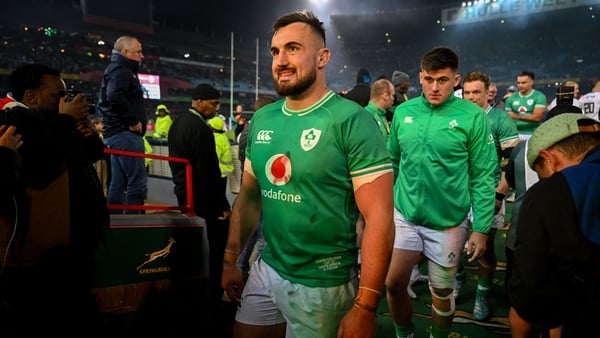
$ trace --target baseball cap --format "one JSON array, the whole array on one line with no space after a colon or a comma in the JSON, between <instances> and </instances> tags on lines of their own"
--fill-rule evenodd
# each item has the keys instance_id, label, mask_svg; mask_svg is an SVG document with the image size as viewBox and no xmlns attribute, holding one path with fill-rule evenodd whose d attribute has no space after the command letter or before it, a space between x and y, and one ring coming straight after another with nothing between
<instances>
[{"instance_id":1,"label":"baseball cap","mask_svg":"<svg viewBox=\"0 0 600 338\"><path fill-rule=\"evenodd\" d=\"M192 90L192 99L195 100L207 100L218 99L220 98L220 94L218 90L211 85L206 83L202 83L198 85Z\"/></svg>"},{"instance_id":2,"label":"baseball cap","mask_svg":"<svg viewBox=\"0 0 600 338\"><path fill-rule=\"evenodd\" d=\"M511 91L515 92L519 90L518 89L517 86L513 85L510 85L507 89L507 91Z\"/></svg>"},{"instance_id":3,"label":"baseball cap","mask_svg":"<svg viewBox=\"0 0 600 338\"><path fill-rule=\"evenodd\" d=\"M563 113L552 118L541 124L535 131L528 142L527 160L529 165L532 169L535 161L539 156L540 152L573 135L581 133L595 133L600 135L600 122L594 119L579 113Z\"/></svg>"},{"instance_id":4,"label":"baseball cap","mask_svg":"<svg viewBox=\"0 0 600 338\"><path fill-rule=\"evenodd\" d=\"M403 72L399 71L394 71L392 75L391 81L394 86L396 86L401 83L409 81L410 79L409 75Z\"/></svg>"}]
</instances>

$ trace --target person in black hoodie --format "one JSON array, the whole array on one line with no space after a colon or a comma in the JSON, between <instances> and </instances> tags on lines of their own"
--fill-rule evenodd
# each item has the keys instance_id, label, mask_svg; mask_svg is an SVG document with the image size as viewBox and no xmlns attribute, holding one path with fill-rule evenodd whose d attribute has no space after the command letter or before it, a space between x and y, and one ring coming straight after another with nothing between
<instances>
[{"instance_id":1,"label":"person in black hoodie","mask_svg":"<svg viewBox=\"0 0 600 338\"><path fill-rule=\"evenodd\" d=\"M357 81L355 86L347 93L343 96L346 98L356 102L365 108L368 104L370 99L370 89L371 77L369 72L367 69L361 68L357 74Z\"/></svg>"},{"instance_id":2,"label":"person in black hoodie","mask_svg":"<svg viewBox=\"0 0 600 338\"><path fill-rule=\"evenodd\" d=\"M138 39L130 36L121 36L115 42L110 62L104 72L96 114L103 118L104 127L103 132L104 141L109 148L132 152L144 153L144 143L143 136L146 130L147 118L144 110L143 91L138 78L138 69L144 57L141 44ZM147 175L144 158L128 156L111 155L111 179L107 199L110 204L143 205L147 190ZM140 210L129 210L125 213L144 213Z\"/></svg>"},{"instance_id":3,"label":"person in black hoodie","mask_svg":"<svg viewBox=\"0 0 600 338\"><path fill-rule=\"evenodd\" d=\"M2 206L2 217L5 221L0 232L0 242L4 256L0 276L0 305L3 335L9 336L34 334L41 326L47 334L73 335L90 335L89 328L100 323L95 301L91 291L96 263L96 252L109 225L109 215L102 187L92 164L101 158L105 147L98 134L94 132L87 117L89 113L89 103L85 101L83 93L67 100L65 84L58 71L41 64L26 64L11 73L9 80L16 105L0 112L0 124L16 126L16 132L22 135L23 144L18 150L22 163L19 180L11 203Z\"/></svg>"}]
</instances>

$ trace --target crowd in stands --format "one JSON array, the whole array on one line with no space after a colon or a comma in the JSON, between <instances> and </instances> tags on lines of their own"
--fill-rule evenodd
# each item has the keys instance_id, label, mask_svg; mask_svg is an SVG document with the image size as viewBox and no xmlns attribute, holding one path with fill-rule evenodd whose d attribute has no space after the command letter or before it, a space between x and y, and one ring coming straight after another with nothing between
<instances>
[{"instance_id":1,"label":"crowd in stands","mask_svg":"<svg viewBox=\"0 0 600 338\"><path fill-rule=\"evenodd\" d=\"M333 41L334 55L329 78L334 85L344 84L346 90L353 86L356 70L367 67L375 78L381 74L390 77L394 69L401 69L416 79L419 71L418 55L433 46L449 46L456 50L461 58L461 71L465 73L471 70L482 70L489 74L495 82L504 85L514 84L514 75L524 69L529 69L538 75L537 85L546 84L545 88L538 88L550 96L554 93L555 82L565 82L561 79L579 78L583 92L591 89L591 80L600 73L600 43L596 37L599 24L586 6L526 16L506 18L504 24L494 20L445 27L435 23L440 12L418 11L369 15L333 15L333 28L343 38ZM415 80L411 86L420 87Z\"/></svg>"},{"instance_id":2,"label":"crowd in stands","mask_svg":"<svg viewBox=\"0 0 600 338\"><path fill-rule=\"evenodd\" d=\"M66 74L65 79L68 86L83 92L97 95L99 88L99 81L86 81L79 77L84 74L101 71L108 63L113 41L109 34L102 36L98 33L85 31L67 32L59 28L28 25L4 25L2 40L0 47L0 69L6 69L3 73L7 74L18 66L25 63L39 63L48 65ZM189 88L165 87L166 101L171 101L176 113L187 107L192 85L196 83L207 82L225 92L230 89L230 61L216 48L211 52L198 53L194 57L194 61L208 65L203 67L195 65L161 60L162 57L185 61L183 54L195 52L187 46L180 46L176 48L169 48L158 43L149 42L144 45L144 52L147 56L140 69L140 73L157 74L163 77L171 77L189 84ZM235 58L234 80L235 102L250 107L254 100L255 82L255 69L254 60L247 54ZM1 76L0 81L0 94L4 95L8 90L7 76ZM272 92L272 85L269 81L260 87L261 92ZM147 106L147 113L151 116L155 101ZM178 103L178 98L183 98L184 103ZM262 76L268 79L270 75ZM104 45L98 44L102 40Z\"/></svg>"}]
</instances>

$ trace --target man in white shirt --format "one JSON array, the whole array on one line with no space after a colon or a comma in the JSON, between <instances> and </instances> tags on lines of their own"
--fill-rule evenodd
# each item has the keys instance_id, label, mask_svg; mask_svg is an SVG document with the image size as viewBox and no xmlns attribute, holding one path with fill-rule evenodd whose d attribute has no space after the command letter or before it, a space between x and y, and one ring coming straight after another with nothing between
<instances>
[{"instance_id":1,"label":"man in white shirt","mask_svg":"<svg viewBox=\"0 0 600 338\"><path fill-rule=\"evenodd\" d=\"M599 120L600 102L600 79L594 80L592 91L582 96L580 99L581 106L580 107L585 115L592 118Z\"/></svg>"}]
</instances>

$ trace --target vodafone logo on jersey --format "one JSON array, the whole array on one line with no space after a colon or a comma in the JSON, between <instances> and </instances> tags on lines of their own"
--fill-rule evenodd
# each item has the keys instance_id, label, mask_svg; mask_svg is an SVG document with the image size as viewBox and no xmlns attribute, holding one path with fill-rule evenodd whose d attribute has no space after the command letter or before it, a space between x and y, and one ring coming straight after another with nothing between
<instances>
[{"instance_id":1,"label":"vodafone logo on jersey","mask_svg":"<svg viewBox=\"0 0 600 338\"><path fill-rule=\"evenodd\" d=\"M287 155L283 154L276 154L271 157L265 164L265 173L267 178L273 185L277 186L281 186L286 184L290 181L292 173L291 161Z\"/></svg>"}]
</instances>

